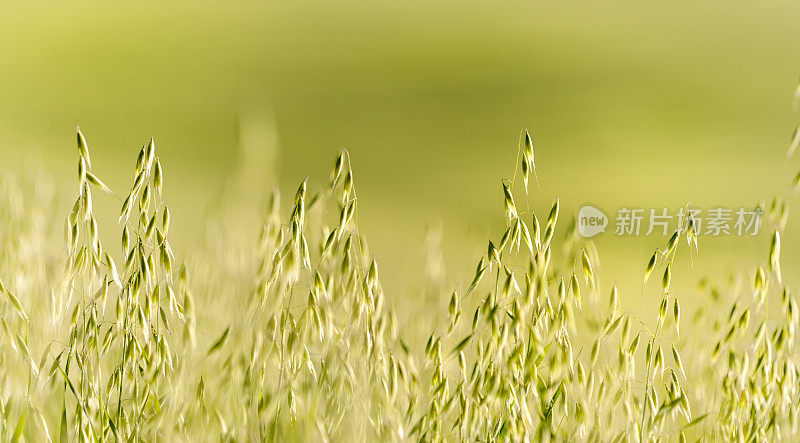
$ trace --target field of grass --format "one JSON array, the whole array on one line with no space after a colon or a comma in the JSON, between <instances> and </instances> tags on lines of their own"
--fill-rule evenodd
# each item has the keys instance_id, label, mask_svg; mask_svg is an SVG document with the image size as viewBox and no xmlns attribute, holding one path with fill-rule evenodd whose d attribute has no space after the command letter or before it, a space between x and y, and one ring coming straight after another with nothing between
<instances>
[{"instance_id":1,"label":"field of grass","mask_svg":"<svg viewBox=\"0 0 800 443\"><path fill-rule=\"evenodd\" d=\"M469 283L450 293L447 310L437 311L437 301L450 291L432 287L428 299L415 300L417 321L401 325L395 309L410 306L387 298L380 281L379 262L360 229L356 181L349 151L339 153L328 180L303 179L283 213L279 191L273 191L258 243L243 243L217 226L216 242L181 255L168 240L175 229L164 191L165 173L152 138L139 151L129 192L123 198L117 223L99 224L95 215L96 195L114 193L93 170L87 139L77 130L77 197L66 219L66 253L48 220L53 214L53 190L32 176L20 182L6 179L3 190L3 250L0 312L4 334L0 343L1 435L4 440L308 440L595 440L640 441L655 439L774 440L798 433L797 304L781 265L781 236L787 220L782 197L766 210L771 239L765 260L754 260L753 279L746 273L729 275L724 286L699 287L690 301L672 286L674 265L699 251L695 219L688 217L643 266L642 297L658 308L654 318L640 317L623 308L618 287L604 283L596 272L601 262L595 244L582 241L573 224L565 237L555 236L561 206L557 197L546 216L524 208L538 178L533 141L527 130L521 138L514 180L503 181L504 229L494 229ZM120 241L101 241L101 230Z\"/></svg>"},{"instance_id":2,"label":"field of grass","mask_svg":"<svg viewBox=\"0 0 800 443\"><path fill-rule=\"evenodd\" d=\"M799 114L791 112L800 50L800 7L791 2L668 3L512 2L295 3L182 1L103 4L81 0L59 4L0 1L0 441L363 441L511 441L790 440L799 432L796 280L800 242L791 212L797 195L797 156L785 158ZM676 208L764 208L765 222L758 236L699 236L687 220L664 235L618 236L610 231L588 240L577 235L574 218L582 204L592 204L612 216L621 207Z\"/></svg>"}]
</instances>

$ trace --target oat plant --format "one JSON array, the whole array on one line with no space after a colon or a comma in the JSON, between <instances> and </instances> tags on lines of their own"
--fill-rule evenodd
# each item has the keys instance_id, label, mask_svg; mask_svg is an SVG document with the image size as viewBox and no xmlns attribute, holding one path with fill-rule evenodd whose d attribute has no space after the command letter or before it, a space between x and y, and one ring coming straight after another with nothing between
<instances>
[{"instance_id":1,"label":"oat plant","mask_svg":"<svg viewBox=\"0 0 800 443\"><path fill-rule=\"evenodd\" d=\"M685 289L687 276L673 275L679 255L697 261L699 225L688 215L660 248L642 254L641 298L651 307L652 319L633 314L616 284L601 279L601 252L578 235L574 218L563 214L558 198L542 206L531 133L522 130L513 178L500 181L496 194L504 206L504 222L482 248L470 280L436 294L432 303L422 301L414 307L438 313L439 322L400 323L396 296L385 292L380 280L381 269L358 225L359 202L350 154L344 149L335 160L327 181L303 180L285 203L274 190L257 240L245 245L222 241L178 255L169 243L170 213L164 198L165 178L153 139L138 149L131 188L124 195L113 192L93 169L87 139L77 130L77 194L62 234L51 222L57 197L46 179L5 178L0 185L0 422L2 441L616 441L790 441L798 432L798 308L787 273L781 268L782 238L788 219L788 193L761 205L771 239L749 269L703 278L695 290ZM93 207L108 202L121 202L119 219L99 222ZM795 151L799 139L795 130L788 153ZM100 238L120 239L108 246Z\"/></svg>"}]
</instances>

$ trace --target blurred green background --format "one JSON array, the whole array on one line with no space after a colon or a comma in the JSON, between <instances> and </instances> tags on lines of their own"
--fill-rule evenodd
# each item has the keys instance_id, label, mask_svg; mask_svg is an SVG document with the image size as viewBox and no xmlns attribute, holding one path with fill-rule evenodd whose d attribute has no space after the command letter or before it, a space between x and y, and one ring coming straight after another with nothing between
<instances>
[{"instance_id":1,"label":"blurred green background","mask_svg":"<svg viewBox=\"0 0 800 443\"><path fill-rule=\"evenodd\" d=\"M236 190L260 212L264 191L276 180L287 198L307 175L312 188L325 182L338 149L346 146L352 155L360 205L359 223L380 263L385 286L399 293L420 285L416 277L425 266L424 240L427 227L441 223L447 284L468 281L488 238L502 235L502 198L500 179L513 174L519 131L526 126L533 132L541 189L534 193L533 205L542 218L557 194L565 217L589 201L612 214L619 206L677 207L690 200L697 206L748 206L787 190L799 164L786 162L784 155L799 115L791 111L792 92L800 72L800 3L789 1L604 1L475 2L471 1L274 2L0 2L0 158L4 171L18 171L27 158L40 163L66 197L76 193L74 127L79 124L89 141L95 171L122 196L130 185L136 152L151 136L155 137L166 177L166 197L172 209L178 249L191 246L204 232L198 218L205 217L238 179ZM636 293L645 262L664 237L619 238L607 233L597 238L606 285L617 278L625 293ZM749 263L743 254L768 254L765 238L701 239L701 272ZM244 220L235 229L259 228L257 218ZM785 252L784 268L797 268L797 259ZM119 201L99 196L99 202L117 209ZM790 230L786 243L799 243Z\"/></svg>"}]
</instances>

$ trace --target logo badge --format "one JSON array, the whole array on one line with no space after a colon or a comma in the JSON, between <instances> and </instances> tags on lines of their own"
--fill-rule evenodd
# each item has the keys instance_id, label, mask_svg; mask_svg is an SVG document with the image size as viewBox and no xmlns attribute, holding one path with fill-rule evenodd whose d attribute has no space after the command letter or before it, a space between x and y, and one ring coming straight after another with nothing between
<instances>
[{"instance_id":1,"label":"logo badge","mask_svg":"<svg viewBox=\"0 0 800 443\"><path fill-rule=\"evenodd\" d=\"M578 229L580 234L585 238L590 238L604 232L608 224L608 217L599 209L589 205L585 205L580 208L578 216Z\"/></svg>"}]
</instances>

